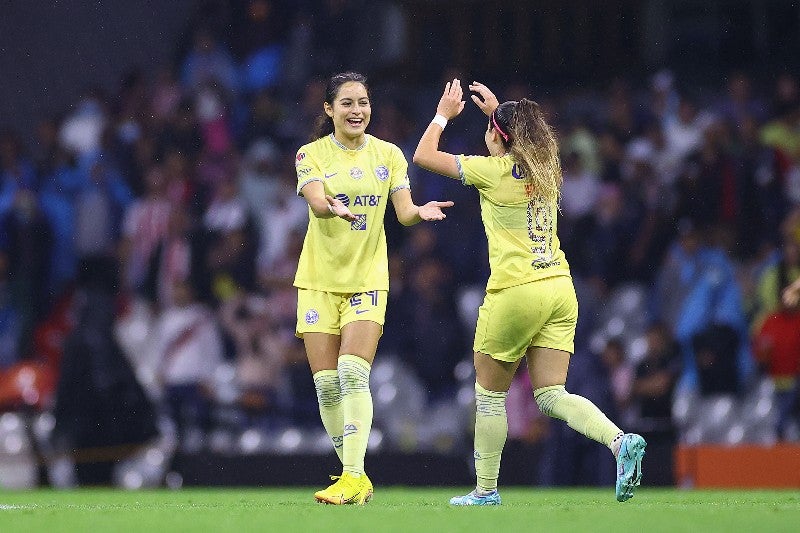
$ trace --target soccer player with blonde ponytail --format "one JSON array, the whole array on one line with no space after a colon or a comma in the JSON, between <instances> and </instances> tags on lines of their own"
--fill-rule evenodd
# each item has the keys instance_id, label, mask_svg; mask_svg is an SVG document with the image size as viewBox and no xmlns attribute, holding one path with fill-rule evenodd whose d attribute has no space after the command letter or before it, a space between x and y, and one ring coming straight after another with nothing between
<instances>
[{"instance_id":1,"label":"soccer player with blonde ponytail","mask_svg":"<svg viewBox=\"0 0 800 533\"><path fill-rule=\"evenodd\" d=\"M469 85L474 103L489 117L485 138L490 157L453 155L438 150L442 130L464 109L463 92L458 78L447 83L436 114L420 140L412 161L421 167L477 188L480 195L481 213L489 244L490 277L476 327L474 346L476 409L474 454L478 486L468 494L450 499L452 505L497 505L502 503L497 488L501 456L507 435L506 396L520 361L525 357L535 400L543 414L566 421L571 428L609 447L617 462L616 500L627 501L641 481L641 463L646 444L642 436L624 433L587 399L567 392L564 387L574 343L578 306L569 268L557 236L557 213L562 181L557 141L538 104L528 99L499 103L492 91L478 82Z\"/></svg>"}]
</instances>

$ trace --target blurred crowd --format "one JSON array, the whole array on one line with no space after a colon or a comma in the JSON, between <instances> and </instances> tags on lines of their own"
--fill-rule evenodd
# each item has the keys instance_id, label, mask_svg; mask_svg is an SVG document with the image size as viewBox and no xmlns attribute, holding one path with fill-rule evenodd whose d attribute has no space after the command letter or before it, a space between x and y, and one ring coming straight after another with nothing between
<instances>
[{"instance_id":1,"label":"blurred crowd","mask_svg":"<svg viewBox=\"0 0 800 533\"><path fill-rule=\"evenodd\" d=\"M315 394L301 343L294 335L296 295L292 282L308 216L306 202L296 195L293 159L322 108L326 75L351 65L336 33L345 31L349 2L317 2L314 19L299 13L288 22L274 16L281 3L253 0L220 31L219 20L200 20L176 63L153 71L132 70L112 92L91 88L63 114L42 119L31 139L7 131L0 134L0 400L5 410L31 407L55 412L55 438L63 449L122 444L157 434L158 413L168 414L186 448L199 449L211 428L221 424L268 433L289 426L318 427ZM568 387L590 399L630 430L663 434L669 444L679 439L673 401L676 396L745 398L769 378L773 439L798 439L798 374L800 370L800 311L782 306L779 292L800 274L800 85L796 75L781 72L768 79L753 79L745 72L731 72L719 87L686 87L667 69L644 79L614 80L605 86L552 93L519 80L486 81L502 100L531 97L545 107L560 137L564 180L559 231L575 280L582 312ZM472 333L489 265L476 192L457 183L409 167L414 201L455 200L445 222L403 228L387 213L391 286L386 325L378 356L412 371L430 406L459 401L459 388L472 383L458 363L470 358ZM409 83L384 70L372 80L373 118L367 132L398 145L409 159L434 110L443 82ZM522 447L570 437L539 414L522 374L509 396L510 438ZM444 134L447 151L484 154L485 117L470 108ZM403 53L391 32L377 32L373 46L384 54L371 60L387 66ZM369 7L378 26L404 23L403 15L391 2ZM117 429L98 433L98 416ZM563 443L590 463L580 444ZM371 73L369 60L356 57L355 65ZM452 69L441 77L476 75Z\"/></svg>"}]
</instances>

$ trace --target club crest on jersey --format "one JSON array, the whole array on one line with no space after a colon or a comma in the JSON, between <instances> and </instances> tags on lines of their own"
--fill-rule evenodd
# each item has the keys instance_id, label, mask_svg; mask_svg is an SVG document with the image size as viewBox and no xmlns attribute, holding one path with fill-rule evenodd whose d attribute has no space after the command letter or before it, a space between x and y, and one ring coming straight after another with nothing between
<instances>
[{"instance_id":1,"label":"club crest on jersey","mask_svg":"<svg viewBox=\"0 0 800 533\"><path fill-rule=\"evenodd\" d=\"M319 315L317 311L314 309L310 309L306 312L305 317L305 321L308 325L312 325L317 323L319 319Z\"/></svg>"},{"instance_id":2,"label":"club crest on jersey","mask_svg":"<svg viewBox=\"0 0 800 533\"><path fill-rule=\"evenodd\" d=\"M345 206L349 206L350 202L350 200L349 196L343 193L339 193L334 196L334 198L340 200Z\"/></svg>"},{"instance_id":3,"label":"club crest on jersey","mask_svg":"<svg viewBox=\"0 0 800 533\"><path fill-rule=\"evenodd\" d=\"M367 214L356 214L356 219L351 222L351 229L358 231L365 231L367 228Z\"/></svg>"},{"instance_id":4,"label":"club crest on jersey","mask_svg":"<svg viewBox=\"0 0 800 533\"><path fill-rule=\"evenodd\" d=\"M374 171L377 178L381 181L385 181L388 179L389 175L389 171L387 167L383 165L379 165L381 166L376 167Z\"/></svg>"},{"instance_id":5,"label":"club crest on jersey","mask_svg":"<svg viewBox=\"0 0 800 533\"><path fill-rule=\"evenodd\" d=\"M363 170L357 167L352 167L349 172L350 175L352 179L358 180L362 178L363 176Z\"/></svg>"}]
</instances>

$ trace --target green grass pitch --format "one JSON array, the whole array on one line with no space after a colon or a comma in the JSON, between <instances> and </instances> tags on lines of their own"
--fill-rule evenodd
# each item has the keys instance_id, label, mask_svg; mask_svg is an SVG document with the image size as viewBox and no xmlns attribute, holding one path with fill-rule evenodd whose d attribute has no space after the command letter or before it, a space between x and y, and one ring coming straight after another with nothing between
<instances>
[{"instance_id":1,"label":"green grass pitch","mask_svg":"<svg viewBox=\"0 0 800 533\"><path fill-rule=\"evenodd\" d=\"M503 505L499 507L452 508L447 504L448 498L461 492L456 489L377 487L375 498L365 507L320 505L313 501L313 488L266 489L195 489L128 492L108 489L84 489L69 491L42 490L0 493L0 532L118 532L137 531L160 533L176 531L197 532L240 532L263 531L286 532L356 532L411 531L496 533L513 531L672 532L800 531L800 491L685 491L641 488L630 502L619 503L614 500L613 489L569 489L507 488L501 490Z\"/></svg>"}]
</instances>

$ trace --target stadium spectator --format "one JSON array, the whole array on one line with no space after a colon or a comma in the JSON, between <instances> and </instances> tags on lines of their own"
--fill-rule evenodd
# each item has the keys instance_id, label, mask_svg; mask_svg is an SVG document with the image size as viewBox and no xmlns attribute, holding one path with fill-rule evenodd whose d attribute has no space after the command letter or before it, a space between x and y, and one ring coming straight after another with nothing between
<instances>
[{"instance_id":1,"label":"stadium spectator","mask_svg":"<svg viewBox=\"0 0 800 533\"><path fill-rule=\"evenodd\" d=\"M631 388L631 403L636 412L636 421L632 424L647 440L651 453L655 456L669 457L677 440L676 428L672 420L672 403L676 385L681 373L681 362L679 348L666 325L655 323L648 327L646 334L647 348L643 358L636 366L634 379ZM659 485L668 485L674 482L671 461L655 463L648 470L648 482Z\"/></svg>"},{"instance_id":2,"label":"stadium spectator","mask_svg":"<svg viewBox=\"0 0 800 533\"><path fill-rule=\"evenodd\" d=\"M134 290L138 290L141 286L147 273L147 266L153 253L161 240L167 235L170 213L172 206L167 196L167 183L164 171L160 166L154 166L146 173L146 192L143 198L135 200L125 212L123 223L123 233L124 237L122 255L124 264L125 280L127 286Z\"/></svg>"},{"instance_id":3,"label":"stadium spectator","mask_svg":"<svg viewBox=\"0 0 800 533\"><path fill-rule=\"evenodd\" d=\"M9 296L11 304L16 311L19 321L19 356L26 356L31 347L33 333L37 323L46 316L51 297L48 291L48 282L52 264L51 257L53 246L53 231L42 211L37 197L31 189L21 189L16 192L9 210L0 215L0 250L7 259Z\"/></svg>"},{"instance_id":4,"label":"stadium spectator","mask_svg":"<svg viewBox=\"0 0 800 533\"><path fill-rule=\"evenodd\" d=\"M741 127L746 120L755 119L760 122L766 117L766 107L763 102L753 96L752 91L752 81L747 73L740 71L730 73L728 78L727 93L717 106L717 114L724 120L734 127Z\"/></svg>"},{"instance_id":5,"label":"stadium spectator","mask_svg":"<svg viewBox=\"0 0 800 533\"><path fill-rule=\"evenodd\" d=\"M176 204L169 213L166 234L156 245L145 268L145 273L140 289L143 296L157 309L164 309L175 305L174 288L180 283L189 283L199 301L206 302L210 301L209 273L206 265L207 235L192 218L186 207Z\"/></svg>"},{"instance_id":6,"label":"stadium spectator","mask_svg":"<svg viewBox=\"0 0 800 533\"><path fill-rule=\"evenodd\" d=\"M406 281L407 285L396 304L396 322L393 326L402 332L415 331L413 337L401 332L402 339L398 348L400 357L407 361L424 383L430 401L435 402L453 396L457 384L453 371L456 365L468 351L465 333L457 315L451 311L455 308L452 273L449 268L438 258L428 255L413 260L414 268Z\"/></svg>"},{"instance_id":7,"label":"stadium spectator","mask_svg":"<svg viewBox=\"0 0 800 533\"><path fill-rule=\"evenodd\" d=\"M617 460L617 501L628 501L640 481L645 442L639 435L625 434L588 399L564 390L571 353L575 353L574 338L577 319L577 301L564 254L560 249L555 228L562 178L556 139L538 104L525 98L500 104L494 94L482 84L475 82L468 87L475 93L471 98L490 120L483 138L491 157L456 156L439 150L439 139L448 122L464 110L463 92L459 79L446 84L434 118L420 139L413 161L426 169L476 187L481 195L481 213L489 242L491 271L486 297L479 311L474 347L476 413L475 446L476 488L466 495L450 499L451 505L499 505L501 501L497 488L501 456L507 435L506 399L511 382L522 358L526 356L535 399L543 413L568 422L572 428L609 448ZM525 304L532 301L547 302L533 307Z\"/></svg>"},{"instance_id":8,"label":"stadium spectator","mask_svg":"<svg viewBox=\"0 0 800 533\"><path fill-rule=\"evenodd\" d=\"M234 60L225 48L214 36L210 28L200 28L195 32L193 46L182 63L181 76L183 86L190 92L196 92L207 85L218 85L230 94L235 94L238 89L238 74Z\"/></svg>"},{"instance_id":9,"label":"stadium spectator","mask_svg":"<svg viewBox=\"0 0 800 533\"><path fill-rule=\"evenodd\" d=\"M196 300L193 289L187 281L174 281L171 289L172 303L160 312L151 335L150 359L157 370L155 375L163 390L164 406L168 414L176 424L183 446L188 450L196 451L203 446L205 433L210 429L210 415L213 398L213 377L216 369L223 359L223 345L218 325L211 310Z\"/></svg>"},{"instance_id":10,"label":"stadium spectator","mask_svg":"<svg viewBox=\"0 0 800 533\"><path fill-rule=\"evenodd\" d=\"M576 225L573 230L580 240L576 245L576 270L587 277L593 285L602 291L606 291L620 283L626 277L626 265L621 258L627 258L635 229L632 211L626 209L623 192L619 184L606 183L600 189L593 217L582 219L580 224Z\"/></svg>"},{"instance_id":11,"label":"stadium spectator","mask_svg":"<svg viewBox=\"0 0 800 533\"><path fill-rule=\"evenodd\" d=\"M564 160L562 165L564 180L562 192L563 198L561 207L564 217L573 221L577 221L593 213L599 187L599 179L595 174L586 169L578 152L568 152L563 156Z\"/></svg>"},{"instance_id":12,"label":"stadium spectator","mask_svg":"<svg viewBox=\"0 0 800 533\"><path fill-rule=\"evenodd\" d=\"M775 261L762 270L757 281L756 304L755 314L752 321L752 330L756 331L760 328L767 316L780 309L781 294L785 288L789 286L792 281L800 277L800 238L793 228L793 220L800 229L800 209L798 209L793 217L787 217L783 225L783 244Z\"/></svg>"},{"instance_id":13,"label":"stadium spectator","mask_svg":"<svg viewBox=\"0 0 800 533\"><path fill-rule=\"evenodd\" d=\"M778 310L767 317L753 339L754 351L759 362L771 379L775 388L775 398L777 405L777 417L776 430L779 438L783 440L788 438L789 424L793 421L797 426L796 431L800 429L800 363L800 312L796 305L791 307L782 305ZM800 439L800 433L795 437Z\"/></svg>"},{"instance_id":14,"label":"stadium spectator","mask_svg":"<svg viewBox=\"0 0 800 533\"><path fill-rule=\"evenodd\" d=\"M239 405L246 414L248 427L254 427L264 431L272 430L279 414L278 403L278 391L288 349L287 342L292 343L291 336L283 335L279 323L272 314L270 304L265 297L254 294L239 293L222 304L220 308L220 320L225 332L231 337L235 349L234 359L237 381L240 388Z\"/></svg>"},{"instance_id":15,"label":"stadium spectator","mask_svg":"<svg viewBox=\"0 0 800 533\"><path fill-rule=\"evenodd\" d=\"M613 338L607 341L600 355L601 360L607 374L615 411L623 421L632 419L628 414L630 410L632 398L632 390L634 383L634 369L628 360L623 339Z\"/></svg>"},{"instance_id":16,"label":"stadium spectator","mask_svg":"<svg viewBox=\"0 0 800 533\"><path fill-rule=\"evenodd\" d=\"M75 199L75 250L79 261L103 260L116 255L122 226L122 215L134 199L133 195L116 166L102 156L98 156L78 167L80 187Z\"/></svg>"},{"instance_id":17,"label":"stadium spectator","mask_svg":"<svg viewBox=\"0 0 800 533\"><path fill-rule=\"evenodd\" d=\"M0 253L0 370L4 370L16 363L19 359L19 352L20 330L19 315L14 305L10 292L9 282L8 259L5 253Z\"/></svg>"},{"instance_id":18,"label":"stadium spectator","mask_svg":"<svg viewBox=\"0 0 800 533\"><path fill-rule=\"evenodd\" d=\"M698 373L693 344L696 335L706 331L710 336L701 337L701 345L707 350L731 361L735 369L736 382L725 385L728 391L747 384L752 376L754 366L747 340L747 323L742 306L740 289L736 282L733 266L728 256L722 249L707 244L703 234L691 221L684 219L679 224L679 236L669 251L659 271L653 293L651 313L654 319L664 323L680 344L683 357L681 387L695 388L699 386ZM723 336L727 338L729 327L735 335L732 351L719 353L717 349Z\"/></svg>"}]
</instances>

